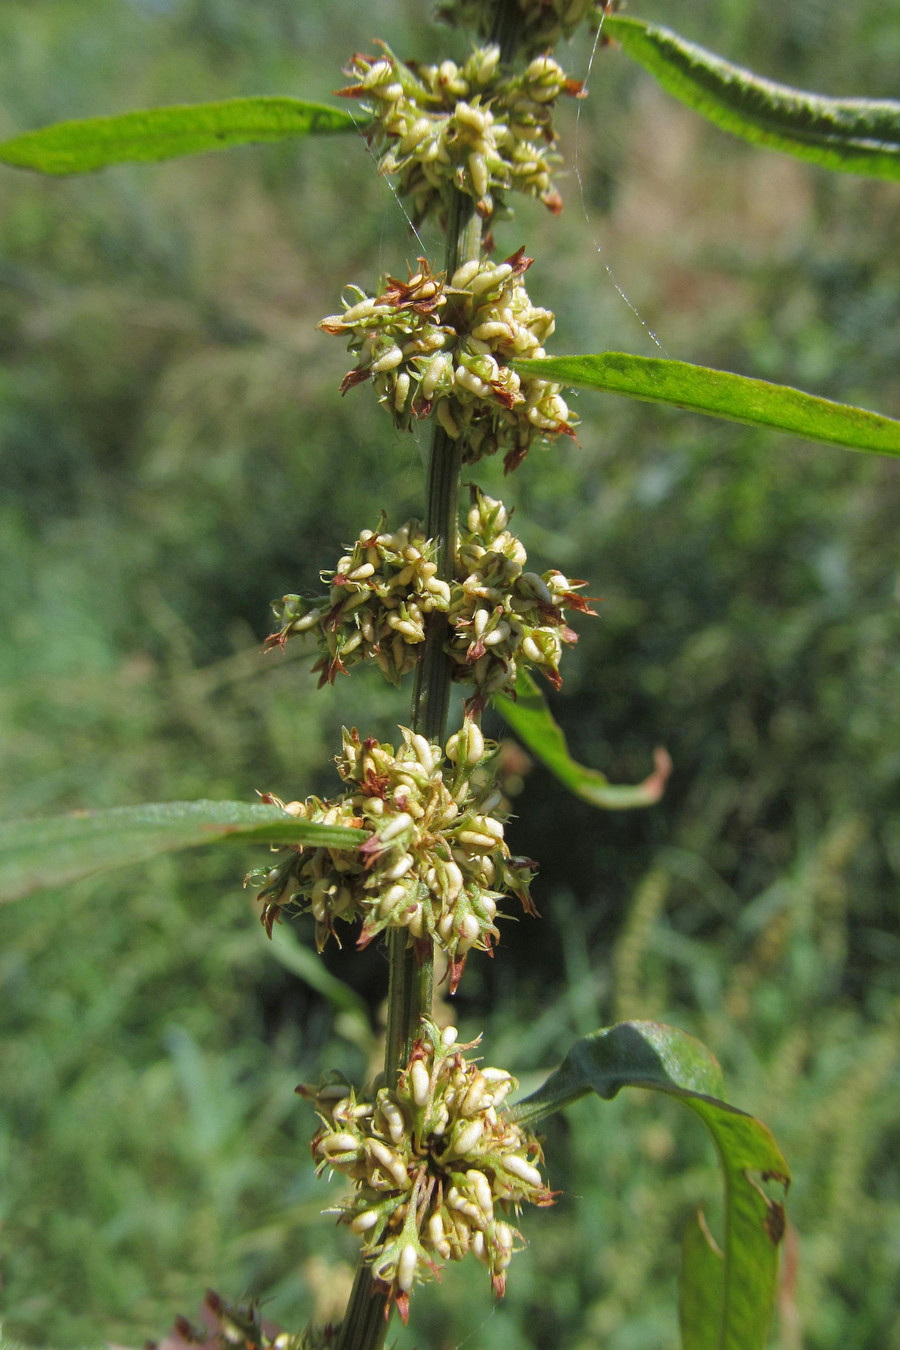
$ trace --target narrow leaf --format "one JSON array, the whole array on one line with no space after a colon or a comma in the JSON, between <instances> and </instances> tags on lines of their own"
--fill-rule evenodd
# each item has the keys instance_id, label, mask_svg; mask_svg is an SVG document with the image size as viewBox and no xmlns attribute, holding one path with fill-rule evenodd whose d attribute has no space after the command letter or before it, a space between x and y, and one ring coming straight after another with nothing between
<instances>
[{"instance_id":1,"label":"narrow leaf","mask_svg":"<svg viewBox=\"0 0 900 1350\"><path fill-rule=\"evenodd\" d=\"M166 107L58 123L0 143L0 162L49 174L68 174L92 171L123 162L154 162L254 142L274 142L305 135L352 131L357 125L345 110L291 98L251 96L210 103Z\"/></svg>"},{"instance_id":2,"label":"narrow leaf","mask_svg":"<svg viewBox=\"0 0 900 1350\"><path fill-rule=\"evenodd\" d=\"M757 76L684 39L668 29L633 18L607 16L603 30L619 41L626 52L656 78L663 88L722 129L754 143L780 150L831 169L895 180L900 179L900 101L831 98L786 86Z\"/></svg>"},{"instance_id":3,"label":"narrow leaf","mask_svg":"<svg viewBox=\"0 0 900 1350\"><path fill-rule=\"evenodd\" d=\"M530 1124L592 1092L609 1100L625 1086L649 1088L674 1096L699 1115L713 1138L723 1173L725 1197L725 1229L721 1286L713 1285L705 1299L699 1297L697 1283L689 1283L687 1300L682 1303L684 1350L764 1350L774 1299L779 1244L784 1230L783 1196L791 1179L787 1165L766 1125L721 1101L722 1079L717 1061L699 1041L677 1029L650 1022L625 1022L595 1033L574 1044L558 1070L535 1093L509 1109L513 1120ZM709 1271L706 1254L698 1256L693 1236L691 1278ZM765 1189L775 1183L782 1198L773 1200Z\"/></svg>"},{"instance_id":4,"label":"narrow leaf","mask_svg":"<svg viewBox=\"0 0 900 1350\"><path fill-rule=\"evenodd\" d=\"M709 1233L702 1211L697 1211L689 1220L682 1240L682 1262L679 1286L679 1319L681 1328L682 1350L717 1350L722 1319L722 1303L724 1291L724 1261L723 1254Z\"/></svg>"},{"instance_id":5,"label":"narrow leaf","mask_svg":"<svg viewBox=\"0 0 900 1350\"><path fill-rule=\"evenodd\" d=\"M513 363L517 371L575 387L596 389L748 424L761 426L858 451L900 457L900 421L864 409L837 403L785 386L677 360L644 357L626 353L608 352L599 354L522 360Z\"/></svg>"},{"instance_id":6,"label":"narrow leaf","mask_svg":"<svg viewBox=\"0 0 900 1350\"><path fill-rule=\"evenodd\" d=\"M648 806L659 801L672 766L666 750L658 749L654 752L655 771L641 783L634 785L614 785L599 771L582 766L571 758L563 732L551 714L543 694L527 673L521 671L517 678L515 700L499 695L494 698L495 705L509 725L526 745L573 794L599 808L617 810Z\"/></svg>"},{"instance_id":7,"label":"narrow leaf","mask_svg":"<svg viewBox=\"0 0 900 1350\"><path fill-rule=\"evenodd\" d=\"M40 889L60 886L115 867L138 863L159 854L204 844L231 841L290 845L303 844L353 850L369 836L364 830L314 824L288 816L280 808L259 803L205 801L201 800L78 812L58 817L0 823L0 901L18 899Z\"/></svg>"}]
</instances>

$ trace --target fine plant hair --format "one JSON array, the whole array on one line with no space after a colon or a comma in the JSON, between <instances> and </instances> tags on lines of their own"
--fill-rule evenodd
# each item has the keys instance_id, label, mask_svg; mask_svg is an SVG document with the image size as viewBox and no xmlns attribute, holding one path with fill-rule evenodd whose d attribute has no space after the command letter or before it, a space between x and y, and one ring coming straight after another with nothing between
<instances>
[{"instance_id":1,"label":"fine plant hair","mask_svg":"<svg viewBox=\"0 0 900 1350\"><path fill-rule=\"evenodd\" d=\"M394 259L364 286L335 277L334 310L321 318L322 339L350 352L334 398L373 400L372 414L429 447L418 512L378 508L317 564L320 580L274 600L267 660L278 661L300 648L323 688L346 689L347 722L333 756L338 775L321 795L275 784L256 802L171 802L5 825L10 860L2 879L12 899L40 888L57 865L60 882L198 843L249 841L271 850L247 878L267 937L299 920L303 968L333 945L385 951L387 1020L377 1068L367 1083L334 1069L297 1089L312 1126L312 1166L347 1183L326 1212L359 1241L358 1264L344 1314L283 1331L263 1317L264 1291L207 1293L201 1326L179 1317L166 1346L244 1344L256 1350L370 1350L383 1344L395 1316L414 1326L418 1291L459 1262L499 1300L515 1287L517 1253L541 1246L541 1216L558 1201L544 1120L584 1099L613 1100L624 1087L648 1088L688 1107L711 1133L724 1176L724 1220L718 1233L695 1211L684 1234L679 1313L684 1346L763 1350L775 1301L790 1168L767 1126L728 1101L716 1056L686 1031L654 1021L664 1003L645 978L649 951L665 910L672 876L658 867L640 883L613 958L618 1022L577 1039L556 1069L526 1095L480 1035L464 1041L453 1021L452 1000L478 962L503 960L507 924L539 922L540 861L511 850L511 770L490 730L497 713L566 791L599 811L652 809L665 792L672 765L664 750L642 783L612 784L567 745L544 692L564 687L567 658L599 607L590 582L531 564L518 530L526 523L478 481L494 456L509 476L533 473L538 456L594 435L587 390L619 394L882 456L900 455L900 424L890 418L780 385L684 361L619 352L554 354L555 320L526 244L498 252L495 233L526 197L559 214L557 104L588 91L553 55L560 41L585 24L597 37L593 74L624 52L697 112L729 132L841 172L900 177L900 107L886 100L836 100L776 85L599 0L440 0L436 18L468 33L468 55L459 61L402 59L383 42L349 56L339 103L252 97L65 123L3 142L0 163L52 174L89 172L120 161L151 161L257 141L326 136L336 155L359 133L415 231L445 239L443 258ZM821 961L840 962L841 872L862 843L860 825L850 818L827 838L807 880L822 920ZM409 716L382 742L353 715L353 688L368 679L409 690ZM785 925L764 924L753 952L731 971L726 998L743 1009L785 940ZM846 1109L875 1094L891 1069L886 1038L858 1066L846 1089ZM849 1128L829 1118L846 1166L837 1210L848 1215L857 1192Z\"/></svg>"}]
</instances>

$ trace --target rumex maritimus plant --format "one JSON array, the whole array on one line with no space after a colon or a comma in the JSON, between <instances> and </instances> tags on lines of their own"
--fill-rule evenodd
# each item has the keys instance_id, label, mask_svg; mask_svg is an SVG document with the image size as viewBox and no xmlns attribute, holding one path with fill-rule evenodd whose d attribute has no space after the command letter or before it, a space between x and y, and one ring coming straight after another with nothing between
<instances>
[{"instance_id":1,"label":"rumex maritimus plant","mask_svg":"<svg viewBox=\"0 0 900 1350\"><path fill-rule=\"evenodd\" d=\"M522 404L516 404L514 396L516 392L521 392L522 379L509 361L514 360L509 351L501 350L502 342L502 335L494 335L498 345L493 347L490 334L483 338L477 336L473 331L471 335L477 343L483 341L488 344L488 351L480 351L476 348L465 351L462 344L455 338L450 338L450 345L446 348L436 348L437 355L432 358L436 361L439 356L452 353L453 366L449 373L452 378L452 385L435 400L435 417L443 417L441 429L447 439L443 444L465 437L465 444L459 448L464 455L467 446L473 444L472 439L478 434L489 440L493 437L499 438L504 435L509 424L506 413L515 413L517 407L529 411L527 394ZM475 649L471 653L474 659L470 664L468 658L471 642L465 643L465 650L462 654L463 659L459 660L454 657L454 666L451 670L451 674L455 674L457 670L467 672L471 664L473 674L478 661L491 654L503 650L504 644L511 649L509 654L515 659L520 649L524 656L529 655L529 648L525 645L529 639L537 645L536 638L530 633L517 633L508 618L496 615L497 602L493 604L493 612L489 611L487 606L473 605L472 613L473 635L476 641L481 638L485 651L475 658ZM425 621L429 613L428 609L419 604L419 600L413 599L400 600L397 608L399 615L396 623L406 625L406 631L394 625L388 624L403 641L399 650L422 645L426 659L431 659L432 663L431 678L433 683L446 676L446 672L439 667L438 656L445 666L447 651L433 645L430 649L424 637L426 625ZM393 368L400 372L392 389L391 401L387 410L393 414L406 412L409 407L417 406L420 415L424 415L422 411L426 393L435 391L426 389L425 380L433 374L433 366L426 371L421 364L417 366L413 365L414 360L422 361L427 353L413 351L410 363L412 370L404 370L401 364ZM432 704L427 695L427 689L418 693L417 716L411 719L413 725L411 736L423 736L428 746L424 757L434 759L438 750L442 750L444 743L444 732L433 725L426 725ZM395 358L397 348L405 345L394 341L391 346L386 348L375 357L372 364L380 364L380 359L388 358L388 365L372 373L372 381L382 398L387 391L392 370L389 362ZM340 845L353 843L353 837L348 831L342 836L338 836L337 843L327 846L334 849L339 862L343 854L348 854L349 871L359 864L359 854ZM434 904L432 897L435 893L428 884L428 868L426 867L423 875L420 871L404 873L396 878L383 878L402 889L405 876L415 875L416 886L422 885L426 887L429 903ZM446 553L447 546L446 537L442 538L439 530L427 522L423 527L426 541L434 544L435 558L439 557L442 547ZM411 900L399 913L407 920L405 926L415 941L417 936L412 925L416 920L415 901ZM534 422L526 415L525 421L527 426L523 423L515 422L515 439L513 447L517 452L521 448L520 430L530 435ZM397 856L389 863L384 861L385 871L394 866L403 866L406 856L414 856L418 850L405 848L401 851L397 847ZM472 185L480 194L477 199L473 195L472 200L476 202L476 206L487 201L484 192L479 189L476 179L480 172L476 162L476 169L468 169L472 176ZM449 570L440 575L435 573L438 582L450 588L454 582L459 580L458 576L454 577ZM459 271L477 260L473 259L462 259L451 275L451 284L458 276ZM404 373L410 380L402 401L402 407L398 409L399 395L405 391L399 380ZM386 644L373 625L373 632L376 636L372 647L378 646L383 654ZM446 863L448 868L452 862L463 871L463 862L451 857L437 859ZM496 586L489 579L487 583L488 589L500 590L504 597L508 591L505 581L501 587ZM482 633L477 632L475 616L487 612L487 617L482 620ZM423 634L422 644L405 641L419 632L420 628ZM362 633L359 646L369 641L362 627L362 618L357 633ZM469 154L487 156L488 151L479 149L475 144ZM316 837L310 834L305 854L311 853ZM364 822L350 825L350 829L369 830L369 826ZM513 399L514 405L512 409L506 406L500 395ZM368 795L367 799L373 803L383 799L375 793ZM490 188L491 196L497 197L500 191L497 184ZM448 210L459 210L454 205L455 199L451 198L448 204ZM372 868L360 873L369 879L374 873ZM500 627L501 622L509 625L510 633L504 633ZM519 390L511 381L514 374L520 381ZM520 698L520 707L526 706L526 696L524 692ZM333 884L332 878L316 877L316 881L327 880L329 886ZM447 365L443 364L440 371L448 379ZM320 887L318 899L322 898L328 887ZM474 724L477 710L473 708L470 722ZM409 606L416 605L420 611L418 617ZM439 387L440 374L435 376L435 389ZM478 119L470 119L467 123L464 117L464 125L472 125ZM355 635L351 626L348 638L352 641ZM451 850L453 846L451 841L445 838L444 842ZM358 563L359 569L369 565L368 561ZM469 635L464 628L460 636L462 640ZM510 602L511 613L517 613L512 602L513 596ZM341 822L330 821L322 823L332 826ZM495 634L499 635L495 642L488 642ZM329 634L323 629L323 636L327 642ZM465 356L470 358L472 365L466 365ZM458 170L462 160L454 165L454 171ZM460 915L458 922L462 924L466 916ZM458 936L462 938L467 937L464 929ZM424 325L426 334L433 325ZM486 323L495 322L502 322L502 320L485 320ZM406 617L402 611L402 606L406 604ZM416 664L417 673L423 667L424 661L422 666ZM531 624L532 631L541 625ZM394 638L391 642L391 651L394 652ZM316 848L325 848L325 844L317 844ZM535 353L526 351L522 354L527 356ZM441 612L438 606L431 606L437 612ZM310 903L315 904L316 900L310 896ZM416 380L421 377L421 384L417 385ZM514 267L511 259L507 266ZM371 831L367 836L370 841L372 837ZM294 862L298 855L288 860ZM347 656L349 660L353 653L349 652ZM409 952L408 944L403 950ZM405 942L407 934L402 934ZM503 445L504 454L508 452ZM495 691L488 689L488 694ZM420 768L425 768L420 761ZM305 855L300 855L301 862ZM420 401L415 404L416 397ZM454 437L455 430L459 434ZM350 568L351 572L358 568ZM360 610L365 607L361 603ZM472 861L470 856L466 861ZM355 814L352 819L357 820ZM281 824L285 823L282 817ZM364 840L363 847L367 846ZM437 656L432 655L437 651Z\"/></svg>"}]
</instances>

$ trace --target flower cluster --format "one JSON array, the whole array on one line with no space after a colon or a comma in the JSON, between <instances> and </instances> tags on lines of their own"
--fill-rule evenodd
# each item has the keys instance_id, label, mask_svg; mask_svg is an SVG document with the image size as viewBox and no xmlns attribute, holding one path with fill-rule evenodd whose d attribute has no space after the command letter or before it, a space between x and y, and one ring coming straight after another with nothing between
<instances>
[{"instance_id":1,"label":"flower cluster","mask_svg":"<svg viewBox=\"0 0 900 1350\"><path fill-rule=\"evenodd\" d=\"M468 530L461 535L456 558L456 576L448 617L453 633L446 650L455 664L454 679L475 684L476 697L472 712L479 710L488 696L495 693L513 694L519 667L538 667L557 689L561 684L559 668L563 644L575 644L578 635L565 622L564 611L567 607L595 616L586 599L574 593L587 583L569 579L554 568L541 576L524 568L528 558L520 540L507 529L509 517L504 505L473 488L473 502L467 518Z\"/></svg>"},{"instance_id":2,"label":"flower cluster","mask_svg":"<svg viewBox=\"0 0 900 1350\"><path fill-rule=\"evenodd\" d=\"M501 263L474 260L461 265L447 286L444 276L432 274L423 258L419 270L405 283L388 276L383 292L373 298L353 287L343 313L326 317L319 326L330 334L347 336L349 349L358 353L357 365L342 381L341 392L372 377L380 401L389 412L399 430L409 429L414 420L433 412L450 438L464 437L463 461L470 464L485 456L502 450L506 472L518 467L536 438L551 440L562 434L574 435L575 419L561 396L559 384L532 376L519 376L510 364L517 359L545 357L543 343L554 331L555 319L550 311L533 305L520 279L532 262L521 249Z\"/></svg>"},{"instance_id":3,"label":"flower cluster","mask_svg":"<svg viewBox=\"0 0 900 1350\"><path fill-rule=\"evenodd\" d=\"M267 640L267 646L282 646L293 633L314 632L321 654L312 669L321 672L320 684L364 659L374 659L388 679L395 681L415 664L425 635L424 620L431 611L448 612L449 630L445 648L454 665L454 679L476 687L470 713L477 717L487 697L497 692L512 694L520 667L537 667L558 688L561 683L559 665L563 646L578 639L563 617L566 608L594 615L586 599L574 593L586 583L570 580L554 568L542 575L526 570L527 556L522 543L507 529L509 517L504 505L473 488L467 528L459 534L452 582L438 581L430 547L418 522L412 520L390 534L385 531L383 517L378 531L364 530L334 571L321 574L332 583L328 601L305 600L297 595L287 595L272 605L280 626Z\"/></svg>"},{"instance_id":4,"label":"flower cluster","mask_svg":"<svg viewBox=\"0 0 900 1350\"><path fill-rule=\"evenodd\" d=\"M287 595L272 605L280 628L267 639L267 647L282 646L291 634L314 631L322 654L312 669L320 673L320 687L362 660L374 659L388 680L395 683L416 664L418 645L425 641L424 619L433 610L448 610L451 597L449 584L437 579L433 551L418 521L410 521L394 532L386 532L384 515L377 531L363 530L349 552L339 560L336 570L320 574L331 585L327 603L310 603L295 595Z\"/></svg>"},{"instance_id":5,"label":"flower cluster","mask_svg":"<svg viewBox=\"0 0 900 1350\"><path fill-rule=\"evenodd\" d=\"M496 1109L518 1082L505 1070L479 1067L461 1052L475 1047L478 1042L457 1046L455 1028L440 1029L423 1018L423 1031L394 1090L382 1087L371 1097L358 1097L344 1081L329 1081L318 1088L300 1089L304 1096L313 1097L323 1125L311 1142L318 1171L338 1171L354 1183L355 1193L334 1212L363 1238L363 1251L389 1307L393 1301L406 1322L411 1287L439 1273L440 1264L472 1253L488 1267L495 1292L502 1297L511 1256L523 1239L508 1220L525 1202L547 1207L554 1200L537 1167L543 1160L538 1139Z\"/></svg>"},{"instance_id":6,"label":"flower cluster","mask_svg":"<svg viewBox=\"0 0 900 1350\"><path fill-rule=\"evenodd\" d=\"M346 73L356 82L338 93L359 99L373 120L366 129L366 138L380 149L379 171L397 177L400 194L409 195L416 224L435 210L446 225L451 194L456 189L473 198L479 215L488 221L504 209L503 194L511 189L538 198L556 214L562 202L551 180L551 167L560 158L551 151L557 139L551 124L551 107L560 94L580 95L582 86L567 76L551 55L537 55L520 75L511 75L499 69L500 47L493 45L477 49L461 67L449 59L437 65L405 65L383 43L380 57L355 55Z\"/></svg>"},{"instance_id":7,"label":"flower cluster","mask_svg":"<svg viewBox=\"0 0 900 1350\"><path fill-rule=\"evenodd\" d=\"M261 885L262 921L271 935L272 926L286 907L311 911L315 920L317 946L321 952L337 921L362 918L361 947L387 928L404 928L425 950L433 940L449 957L451 991L458 985L470 948L489 951L497 938L498 903L510 892L517 896L526 912L536 914L528 889L536 866L530 860L510 857L498 808L502 794L477 771L487 756L479 726L469 722L446 742L446 760L437 745L403 727L400 749L344 729L342 754L335 761L348 790L336 799L285 803L269 794L263 799L282 806L290 815L317 823L370 830L369 838L355 850L299 846L272 868L251 873L246 881Z\"/></svg>"},{"instance_id":8,"label":"flower cluster","mask_svg":"<svg viewBox=\"0 0 900 1350\"><path fill-rule=\"evenodd\" d=\"M585 19L599 21L602 15L613 7L607 0L564 0L517 0L521 15L517 30L525 54L548 51L561 39L570 37ZM436 16L455 27L470 27L484 38L490 34L496 15L496 0L440 0Z\"/></svg>"}]
</instances>

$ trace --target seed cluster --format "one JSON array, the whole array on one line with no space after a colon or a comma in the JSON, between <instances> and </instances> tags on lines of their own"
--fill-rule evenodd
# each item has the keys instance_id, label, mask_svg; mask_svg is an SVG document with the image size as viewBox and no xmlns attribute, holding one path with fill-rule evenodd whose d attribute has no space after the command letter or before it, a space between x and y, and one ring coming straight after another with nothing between
<instances>
[{"instance_id":1,"label":"seed cluster","mask_svg":"<svg viewBox=\"0 0 900 1350\"><path fill-rule=\"evenodd\" d=\"M397 177L399 193L410 196L416 224L435 211L446 226L451 193L456 189L473 198L479 215L489 221L504 210L504 194L512 190L539 198L554 214L561 210L561 200L551 180L551 168L560 158L551 150L558 140L551 123L551 107L561 93L580 95L583 86L569 78L551 55L537 55L520 75L511 75L499 69L500 47L493 45L477 49L461 67L449 59L437 65L406 65L383 44L378 58L356 54L346 72L356 82L338 93L361 100L372 121L366 129L367 140L380 151L379 172Z\"/></svg>"},{"instance_id":2,"label":"seed cluster","mask_svg":"<svg viewBox=\"0 0 900 1350\"><path fill-rule=\"evenodd\" d=\"M464 437L463 462L469 463L502 450L506 472L518 467L535 439L553 440L561 434L574 435L575 418L560 394L560 385L534 376L521 376L510 366L516 359L545 357L543 343L556 327L552 312L533 305L520 279L532 262L521 249L501 263L473 260L462 265L447 284L442 274L432 274L423 258L419 270L405 283L389 276L382 293L372 298L353 286L343 313L326 317L319 326L328 333L348 336L350 350L358 353L357 365L343 378L341 392L372 377L379 400L402 431L432 411L450 438Z\"/></svg>"},{"instance_id":3,"label":"seed cluster","mask_svg":"<svg viewBox=\"0 0 900 1350\"><path fill-rule=\"evenodd\" d=\"M468 529L460 536L456 558L456 577L448 616L453 634L446 650L455 664L454 679L475 684L476 696L469 709L476 715L488 696L497 693L513 694L519 668L536 667L558 688L561 684L559 668L563 645L576 643L577 635L565 622L564 611L568 607L595 616L586 599L574 593L587 583L571 580L553 568L542 575L526 570L527 554L519 539L507 529L509 516L504 505L472 488L473 502L467 518Z\"/></svg>"},{"instance_id":4,"label":"seed cluster","mask_svg":"<svg viewBox=\"0 0 900 1350\"><path fill-rule=\"evenodd\" d=\"M521 16L518 23L517 34L524 54L548 51L562 38L571 36L584 20L598 21L603 13L616 6L602 0L517 0ZM454 27L470 27L483 37L490 34L496 14L496 0L440 0L436 16Z\"/></svg>"},{"instance_id":5,"label":"seed cluster","mask_svg":"<svg viewBox=\"0 0 900 1350\"><path fill-rule=\"evenodd\" d=\"M298 846L277 866L250 874L246 882L261 885L262 920L269 933L284 909L310 910L315 920L317 946L321 952L337 921L362 918L361 947L387 928L404 928L425 951L433 940L449 957L451 992L460 980L469 949L489 951L498 938L498 902L515 893L527 913L536 914L528 889L536 866L528 859L512 858L504 838L503 817L497 813L502 794L477 771L487 756L480 728L470 721L447 741L446 758L437 745L403 727L400 749L370 739L361 740L356 729L343 731L343 752L335 761L348 790L336 799L285 803L271 796L264 799L283 806L290 814L313 822L372 830L357 851Z\"/></svg>"},{"instance_id":6,"label":"seed cluster","mask_svg":"<svg viewBox=\"0 0 900 1350\"><path fill-rule=\"evenodd\" d=\"M321 574L332 585L327 601L309 601L291 594L272 604L280 626L267 640L267 646L283 646L292 634L314 632L321 654L314 666L323 684L361 660L374 659L388 679L395 682L415 664L425 636L425 618L434 610L448 613L449 635L445 648L454 665L453 678L476 688L469 711L477 717L490 694L513 692L519 667L538 667L557 688L561 683L559 667L563 646L578 639L563 617L566 607L595 615L585 599L574 592L586 583L570 580L554 568L541 576L525 569L527 557L523 544L507 529L509 516L504 505L473 488L467 527L458 537L454 580L448 584L437 579L432 549L418 521L410 521L394 532L386 533L384 516L378 531L364 530L334 571Z\"/></svg>"},{"instance_id":7,"label":"seed cluster","mask_svg":"<svg viewBox=\"0 0 900 1350\"><path fill-rule=\"evenodd\" d=\"M314 631L321 654L312 669L320 673L320 687L359 662L374 659L387 679L396 684L416 663L419 645L425 640L425 618L434 610L447 611L451 600L450 586L437 578L433 550L418 521L410 521L394 532L386 532L384 515L377 530L364 529L348 553L340 558L336 570L322 572L322 581L331 584L327 602L309 602L297 595L288 595L272 604L280 628L267 639L266 647L282 646L290 635Z\"/></svg>"},{"instance_id":8,"label":"seed cluster","mask_svg":"<svg viewBox=\"0 0 900 1350\"><path fill-rule=\"evenodd\" d=\"M299 1091L313 1098L323 1126L311 1141L318 1172L337 1170L353 1182L355 1193L333 1211L363 1239L363 1253L389 1306L393 1301L406 1322L411 1287L439 1273L442 1262L461 1259L470 1251L487 1266L497 1296L505 1293L506 1271L514 1251L523 1244L520 1233L507 1220L527 1202L545 1207L554 1201L537 1167L544 1159L537 1139L497 1109L518 1083L506 1070L480 1067L461 1052L473 1049L479 1042L456 1046L456 1028L439 1029L423 1018L423 1031L394 1090L382 1087L371 1097L358 1097L343 1080Z\"/></svg>"}]
</instances>

